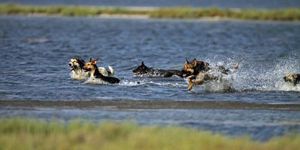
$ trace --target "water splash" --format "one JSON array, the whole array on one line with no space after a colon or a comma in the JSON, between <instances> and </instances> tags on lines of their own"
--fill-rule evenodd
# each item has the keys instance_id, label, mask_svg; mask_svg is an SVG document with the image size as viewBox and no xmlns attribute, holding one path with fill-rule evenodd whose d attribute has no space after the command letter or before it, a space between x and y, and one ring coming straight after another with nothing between
<instances>
[{"instance_id":1,"label":"water splash","mask_svg":"<svg viewBox=\"0 0 300 150\"><path fill-rule=\"evenodd\" d=\"M245 66L245 68L241 67L241 68L237 73L236 78L234 81L234 85L238 90L242 91L250 89L254 89L260 91L300 91L299 85L295 86L289 83L284 82L283 77L288 73L293 73L300 72L299 60L293 58L293 57L289 57L276 61L275 59L275 65L272 64L268 66L264 64L265 65L260 65L258 64Z\"/></svg>"},{"instance_id":2,"label":"water splash","mask_svg":"<svg viewBox=\"0 0 300 150\"><path fill-rule=\"evenodd\" d=\"M99 79L91 77L87 79L84 83L85 84L106 84L104 85L108 84L109 84L109 83L102 80L103 79Z\"/></svg>"},{"instance_id":3,"label":"water splash","mask_svg":"<svg viewBox=\"0 0 300 150\"><path fill-rule=\"evenodd\" d=\"M76 73L73 71L71 71L70 74L69 73L71 79L80 80L84 80L88 79L88 75L89 76L86 72L82 72Z\"/></svg>"}]
</instances>

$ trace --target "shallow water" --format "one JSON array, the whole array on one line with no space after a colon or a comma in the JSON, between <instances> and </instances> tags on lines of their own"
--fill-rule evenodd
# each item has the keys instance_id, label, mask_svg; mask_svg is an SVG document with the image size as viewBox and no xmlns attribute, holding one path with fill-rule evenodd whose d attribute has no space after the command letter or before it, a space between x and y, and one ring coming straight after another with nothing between
<instances>
[{"instance_id":1,"label":"shallow water","mask_svg":"<svg viewBox=\"0 0 300 150\"><path fill-rule=\"evenodd\" d=\"M259 22L237 21L203 21L115 19L51 17L21 17L1 16L0 21L0 59L0 99L5 100L60 100L86 101L91 100L164 100L173 101L177 100L186 101L233 101L253 103L300 103L300 85L294 87L283 82L284 74L290 72L300 72L300 23L294 22ZM236 135L249 133L258 139L263 139L300 129L300 115L298 111L246 110L240 110L198 109L194 110L185 109L181 110L132 110L74 109L50 108L37 111L31 109L1 108L1 117L24 115L28 114L36 117L48 119L54 117L70 119L78 116L77 112L83 113L82 117L90 118L95 120L114 119L112 114L118 114L123 119L128 115L139 122L149 124L175 124L191 126ZM237 73L229 77L229 82L235 90L234 92L223 92L222 85L217 83L195 88L188 93L186 82L179 78L141 78L133 77L132 69L144 61L146 65L157 68L172 69L181 69L186 58L195 58L207 61L213 66L222 64L226 66L236 63L240 63L240 68ZM113 66L116 71L116 76L123 80L117 85L103 85L87 84L82 81L72 80L69 75L68 60L74 56L80 56L86 60L90 57L100 58L99 66ZM212 120L208 126L202 116ZM237 125L232 125L230 120L239 120ZM195 119L187 121L183 114ZM255 127L248 126L248 122L253 123ZM272 124L275 116L278 123ZM236 116L226 115L232 113L236 114ZM225 117L221 121L219 115ZM156 120L166 120L166 122L160 122ZM63 112L61 116L58 112ZM223 123L228 123L225 127Z\"/></svg>"},{"instance_id":2,"label":"shallow water","mask_svg":"<svg viewBox=\"0 0 300 150\"><path fill-rule=\"evenodd\" d=\"M300 72L299 58L300 54L300 23L221 21L214 22L204 21L179 21L157 20L136 20L81 18L47 17L1 17L0 23L1 45L0 99L36 99L45 100L62 99L66 100L111 99L126 99L149 100L161 99L176 100L227 100L253 102L281 103L288 102L299 102L300 88L284 83L282 77L289 72ZM195 88L192 92L188 92L186 82L179 78L139 78L133 77L132 70L143 61L149 66L168 69L181 69L186 58L195 58L207 61L212 65L222 64L229 66L234 63L240 63L239 71L230 77L230 82L237 91L232 93L223 93L221 88L216 90L215 86L207 86ZM80 56L86 60L90 57L100 58L99 66L113 66L116 71L116 76L122 80L119 85L95 85L85 84L81 81L70 80L68 62L72 56Z\"/></svg>"}]
</instances>

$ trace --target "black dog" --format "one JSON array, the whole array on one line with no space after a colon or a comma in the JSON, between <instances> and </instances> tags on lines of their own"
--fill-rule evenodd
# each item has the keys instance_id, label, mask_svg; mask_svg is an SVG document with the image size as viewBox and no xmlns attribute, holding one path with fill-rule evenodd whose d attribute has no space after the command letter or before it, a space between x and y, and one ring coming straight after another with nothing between
<instances>
[{"instance_id":1,"label":"black dog","mask_svg":"<svg viewBox=\"0 0 300 150\"><path fill-rule=\"evenodd\" d=\"M144 75L150 77L171 77L175 75L181 77L183 77L183 72L178 70L167 70L159 69L155 69L148 67L143 63L145 62L142 62L140 66L138 66L135 70L134 68L133 73L137 76L142 76Z\"/></svg>"}]
</instances>

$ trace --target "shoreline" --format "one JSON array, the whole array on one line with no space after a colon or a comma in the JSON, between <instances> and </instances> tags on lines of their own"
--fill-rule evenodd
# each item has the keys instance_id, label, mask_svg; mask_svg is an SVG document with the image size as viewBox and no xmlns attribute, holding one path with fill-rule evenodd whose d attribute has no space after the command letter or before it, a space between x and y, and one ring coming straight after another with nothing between
<instances>
[{"instance_id":1,"label":"shoreline","mask_svg":"<svg viewBox=\"0 0 300 150\"><path fill-rule=\"evenodd\" d=\"M280 103L251 103L247 102L227 101L182 101L160 100L152 100L148 101L144 100L89 100L85 101L67 100L56 100L51 101L47 100L48 101L38 100L0 100L0 107L13 107L32 108L36 107L49 108L100 108L123 109L232 109L255 110L271 110L294 111L300 111L300 104L296 103L288 103L284 104Z\"/></svg>"},{"instance_id":2,"label":"shoreline","mask_svg":"<svg viewBox=\"0 0 300 150\"><path fill-rule=\"evenodd\" d=\"M167 19L190 20L205 20L209 21L232 20L262 21L277 21L296 22L300 21L300 8L269 9L238 9L234 8L230 9L212 8L204 8L182 7L173 7L165 8L153 7L149 8L145 7L103 7L91 6L49 5L45 6L31 5L7 4L0 4L0 16L9 16L13 15L26 16L56 16L79 17L89 17L112 18L139 19Z\"/></svg>"}]
</instances>

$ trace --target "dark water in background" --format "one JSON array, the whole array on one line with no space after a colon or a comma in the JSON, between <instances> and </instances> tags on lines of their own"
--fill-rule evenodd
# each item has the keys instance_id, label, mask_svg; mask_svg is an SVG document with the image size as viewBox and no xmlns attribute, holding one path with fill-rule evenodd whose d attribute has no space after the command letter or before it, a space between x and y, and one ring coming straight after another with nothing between
<instances>
[{"instance_id":1,"label":"dark water in background","mask_svg":"<svg viewBox=\"0 0 300 150\"><path fill-rule=\"evenodd\" d=\"M233 8L277 8L296 7L300 7L300 0L71 0L67 1L57 0L0 0L0 2L5 3L18 3L23 4L46 5L90 5L113 6L121 6L150 7L169 7L180 6L201 7L210 7Z\"/></svg>"},{"instance_id":2,"label":"dark water in background","mask_svg":"<svg viewBox=\"0 0 300 150\"><path fill-rule=\"evenodd\" d=\"M89 18L43 17L2 17L0 19L0 69L0 100L59 100L92 100L128 99L137 100L192 100L201 101L205 100L214 101L234 101L260 103L300 103L300 86L294 87L282 82L283 75L288 72L300 72L300 23L229 21L196 21L162 20L111 19ZM45 109L39 108L33 109L1 108L0 117L15 116L31 116L41 118L51 118L55 117L65 120L79 117L98 121L108 119L118 120L133 119L140 123L151 124L174 124L201 128L233 135L250 134L257 139L263 139L300 129L300 113L291 111L251 110L213 110L209 109L193 110L141 110L65 109L53 108ZM219 64L229 65L236 62L240 63L240 69L231 82L237 92L225 93L216 85L195 88L192 92L188 92L185 81L176 77L168 79L154 78L136 78L132 76L131 70L143 60L147 65L158 68L182 69L185 58L195 58L207 61L212 65ZM85 59L92 57L100 58L100 66L112 65L115 69L117 77L121 78L122 82L118 85L92 85L70 79L68 64L69 59L75 55L80 56Z\"/></svg>"}]
</instances>

